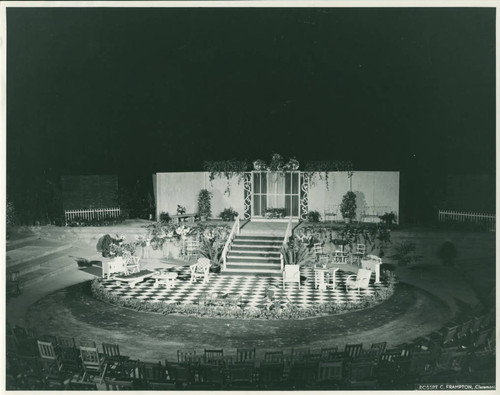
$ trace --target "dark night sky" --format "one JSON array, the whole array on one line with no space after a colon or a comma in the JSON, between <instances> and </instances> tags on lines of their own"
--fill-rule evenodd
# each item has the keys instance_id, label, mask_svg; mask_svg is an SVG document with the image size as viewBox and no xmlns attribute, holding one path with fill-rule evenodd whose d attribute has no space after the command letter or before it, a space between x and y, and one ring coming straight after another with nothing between
<instances>
[{"instance_id":1,"label":"dark night sky","mask_svg":"<svg viewBox=\"0 0 500 395\"><path fill-rule=\"evenodd\" d=\"M157 171L202 170L202 160L269 158L273 151L300 159L351 159L358 170L403 170L412 160L423 171L438 169L444 173L495 173L495 9L175 9L7 9L7 106L8 174L13 176L43 170L58 174L150 174Z\"/></svg>"}]
</instances>

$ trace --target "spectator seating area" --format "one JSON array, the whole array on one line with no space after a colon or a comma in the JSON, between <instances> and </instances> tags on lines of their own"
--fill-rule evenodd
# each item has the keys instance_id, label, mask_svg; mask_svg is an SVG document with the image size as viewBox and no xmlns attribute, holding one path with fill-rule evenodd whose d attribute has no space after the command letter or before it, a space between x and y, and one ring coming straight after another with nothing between
<instances>
[{"instance_id":1,"label":"spectator seating area","mask_svg":"<svg viewBox=\"0 0 500 395\"><path fill-rule=\"evenodd\" d=\"M250 349L225 350L221 349L177 350L177 359L154 362L144 362L121 354L119 344L97 343L93 340L68 338L51 334L39 334L33 329L7 325L7 389L34 390L89 390L248 389L412 389L419 383L495 383L495 311L494 307L475 315L460 315L439 331L393 348L387 348L387 343L332 345L319 349L293 349L274 351Z\"/></svg>"}]
</instances>

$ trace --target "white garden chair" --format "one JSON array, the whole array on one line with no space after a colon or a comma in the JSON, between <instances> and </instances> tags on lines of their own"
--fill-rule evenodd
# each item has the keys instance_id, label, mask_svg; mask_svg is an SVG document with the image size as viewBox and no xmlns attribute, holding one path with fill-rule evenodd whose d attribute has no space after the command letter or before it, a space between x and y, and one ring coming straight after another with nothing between
<instances>
[{"instance_id":1,"label":"white garden chair","mask_svg":"<svg viewBox=\"0 0 500 395\"><path fill-rule=\"evenodd\" d=\"M370 270L359 268L357 274L349 275L346 279L345 283L347 292L349 288L353 289L357 289L359 294L361 288L366 289L369 287L369 282L371 277L372 271Z\"/></svg>"},{"instance_id":2,"label":"white garden chair","mask_svg":"<svg viewBox=\"0 0 500 395\"><path fill-rule=\"evenodd\" d=\"M300 288L300 269L299 265L286 265L284 266L283 275L283 289L286 289L284 285L288 282L294 282L298 283L299 290Z\"/></svg>"},{"instance_id":3,"label":"white garden chair","mask_svg":"<svg viewBox=\"0 0 500 395\"><path fill-rule=\"evenodd\" d=\"M191 282L196 282L198 278L202 278L204 283L208 282L210 266L211 266L210 260L207 258L202 258L199 258L196 264L190 265L191 278Z\"/></svg>"}]
</instances>

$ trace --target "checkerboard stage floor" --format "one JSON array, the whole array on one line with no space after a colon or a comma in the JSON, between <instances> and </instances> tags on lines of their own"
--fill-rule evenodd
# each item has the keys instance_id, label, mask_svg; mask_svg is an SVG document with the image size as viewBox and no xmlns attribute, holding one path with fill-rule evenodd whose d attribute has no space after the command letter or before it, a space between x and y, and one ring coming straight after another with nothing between
<instances>
[{"instance_id":1,"label":"checkerboard stage floor","mask_svg":"<svg viewBox=\"0 0 500 395\"><path fill-rule=\"evenodd\" d=\"M178 276L174 287L168 289L164 286L153 287L155 279L148 279L137 284L134 288L130 288L128 284L111 279L102 279L102 285L114 295L127 299L137 299L146 301L185 304L198 304L201 297L216 293L221 297L241 297L241 306L263 308L266 303L266 291L270 286L274 287L275 300L280 300L283 306L290 301L297 307L306 308L316 304L332 302L342 303L347 302L357 302L365 295L372 295L376 289L384 287L383 283L373 285L373 278L368 289L361 289L360 294L354 289L346 291L345 286L345 279L350 273L339 270L336 275L336 288L329 287L325 290L319 290L314 287L314 271L310 268L301 268L301 288L299 289L297 283L287 283L284 291L281 278L275 278L251 276L210 274L208 282L204 284L201 279L196 282L191 282L189 266L169 268L169 271L177 272Z\"/></svg>"}]
</instances>

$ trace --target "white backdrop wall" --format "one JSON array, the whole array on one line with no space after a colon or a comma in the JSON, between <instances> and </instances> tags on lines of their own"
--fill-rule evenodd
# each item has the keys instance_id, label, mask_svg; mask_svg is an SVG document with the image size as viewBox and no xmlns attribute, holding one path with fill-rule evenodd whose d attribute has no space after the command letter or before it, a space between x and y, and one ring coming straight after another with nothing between
<instances>
[{"instance_id":1,"label":"white backdrop wall","mask_svg":"<svg viewBox=\"0 0 500 395\"><path fill-rule=\"evenodd\" d=\"M177 205L185 206L187 213L197 213L197 201L198 195L201 189L206 189L213 193L211 202L212 208L212 216L215 217L223 210L230 207L239 213L241 218L243 218L244 208L244 191L243 182L238 183L238 178L234 177L229 180L229 194L225 192L228 182L227 178L215 178L211 183L208 172L184 172L180 173L156 173L156 188L157 216L162 212L167 212L171 215L176 214L177 209Z\"/></svg>"},{"instance_id":2,"label":"white backdrop wall","mask_svg":"<svg viewBox=\"0 0 500 395\"><path fill-rule=\"evenodd\" d=\"M387 211L393 211L399 216L399 172L355 172L350 180L345 172L329 172L328 177L328 189L325 179L320 179L319 175L314 176L309 192L309 210L317 210L323 216L330 206L339 206L343 195L352 188L357 196L358 212L365 206L387 207ZM205 188L213 193L212 202L212 216L216 217L223 209L231 207L239 213L243 219L244 207L244 191L243 182L238 183L238 177L234 177L229 181L230 189L229 195L225 192L227 185L227 178L217 178L210 183L208 172L183 172L181 173L156 173L156 189L157 215L162 212L167 212L172 215L176 213L177 205L185 206L188 213L195 213L197 209L197 197L200 190Z\"/></svg>"},{"instance_id":3,"label":"white backdrop wall","mask_svg":"<svg viewBox=\"0 0 500 395\"><path fill-rule=\"evenodd\" d=\"M353 174L350 180L347 176L347 172L328 172L328 188L324 175L321 180L319 175L315 175L309 191L309 211L319 211L323 217L324 212L329 210L329 206L338 206L341 204L343 195L351 189L356 195L356 201L358 208L358 214L363 208L370 207L386 207L389 212L395 212L399 216L399 172L380 172L358 171Z\"/></svg>"}]
</instances>

